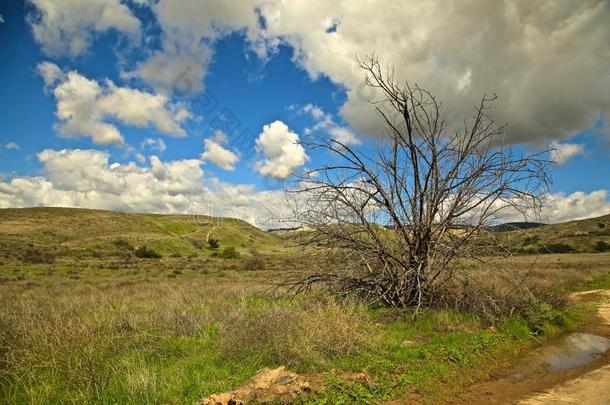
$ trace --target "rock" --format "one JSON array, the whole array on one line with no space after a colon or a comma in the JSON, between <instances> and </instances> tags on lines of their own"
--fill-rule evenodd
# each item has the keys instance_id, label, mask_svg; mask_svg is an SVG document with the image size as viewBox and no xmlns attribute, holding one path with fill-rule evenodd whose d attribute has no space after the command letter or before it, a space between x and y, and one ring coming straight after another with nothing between
<instances>
[{"instance_id":1,"label":"rock","mask_svg":"<svg viewBox=\"0 0 610 405\"><path fill-rule=\"evenodd\" d=\"M269 403L274 401L285 402L290 402L298 395L303 392L309 392L311 388L308 382L302 377L295 373L288 371L283 367L272 369L266 368L259 371L246 386L237 389L229 392L211 395L205 398L201 401L201 405L244 405L252 402L259 403Z\"/></svg>"}]
</instances>

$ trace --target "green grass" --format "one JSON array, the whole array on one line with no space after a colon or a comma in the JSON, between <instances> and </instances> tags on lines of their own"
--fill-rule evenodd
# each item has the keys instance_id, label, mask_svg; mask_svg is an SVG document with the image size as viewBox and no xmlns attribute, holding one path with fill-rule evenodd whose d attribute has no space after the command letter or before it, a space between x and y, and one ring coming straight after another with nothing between
<instances>
[{"instance_id":1,"label":"green grass","mask_svg":"<svg viewBox=\"0 0 610 405\"><path fill-rule=\"evenodd\" d=\"M584 281L572 287L571 291L586 291L600 289L610 289L610 272L602 275L591 280Z\"/></svg>"},{"instance_id":2,"label":"green grass","mask_svg":"<svg viewBox=\"0 0 610 405\"><path fill-rule=\"evenodd\" d=\"M367 355L352 360L351 369L365 369L370 378L364 382L351 381L347 379L331 378L323 390L308 398L303 398L303 403L328 404L345 403L365 403L388 399L402 399L415 395L421 402L436 403L446 400L459 391L467 384L487 378L500 364L508 362L526 347L534 343L531 332L525 321L517 317L507 319L494 330L483 328L468 317L458 314L430 310L412 322L399 321L384 325L382 343ZM406 341L415 342L407 347L402 343Z\"/></svg>"}]
</instances>

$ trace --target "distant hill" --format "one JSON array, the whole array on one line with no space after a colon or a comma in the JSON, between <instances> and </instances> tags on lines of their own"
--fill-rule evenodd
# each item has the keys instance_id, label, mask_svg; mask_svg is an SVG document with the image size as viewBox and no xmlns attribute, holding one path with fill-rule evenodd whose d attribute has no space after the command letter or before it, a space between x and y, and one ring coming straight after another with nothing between
<instances>
[{"instance_id":1,"label":"distant hill","mask_svg":"<svg viewBox=\"0 0 610 405\"><path fill-rule=\"evenodd\" d=\"M511 222L489 227L496 234L498 239L503 245L511 247L516 254L547 253L567 253L571 252L592 253L603 249L606 243L610 252L610 215L556 224L547 224L535 222ZM302 228L269 229L268 232L285 238L289 237L298 238ZM468 225L457 225L453 229L458 236L461 229L468 229Z\"/></svg>"},{"instance_id":2,"label":"distant hill","mask_svg":"<svg viewBox=\"0 0 610 405\"><path fill-rule=\"evenodd\" d=\"M508 222L510 223L505 223L497 225L490 227L491 230L497 232L504 232L518 230L535 228L547 225L547 224L535 222Z\"/></svg>"},{"instance_id":3,"label":"distant hill","mask_svg":"<svg viewBox=\"0 0 610 405\"><path fill-rule=\"evenodd\" d=\"M24 209L0 209L0 259L19 257L25 253L33 250L50 254L56 257L63 255L79 258L117 256L124 254L126 249L134 249L140 246L148 246L163 256L176 255L209 254L205 249L208 234L220 241L220 248L231 246L244 251L250 248L264 250L277 246L279 242L278 238L259 229L242 220L226 218L216 218L205 216L142 214L71 208L26 208Z\"/></svg>"},{"instance_id":4,"label":"distant hill","mask_svg":"<svg viewBox=\"0 0 610 405\"><path fill-rule=\"evenodd\" d=\"M518 253L532 253L536 252L549 253L579 252L590 253L598 251L605 244L610 245L610 214L599 217L546 225L527 226L523 229L502 232L497 235Z\"/></svg>"}]
</instances>

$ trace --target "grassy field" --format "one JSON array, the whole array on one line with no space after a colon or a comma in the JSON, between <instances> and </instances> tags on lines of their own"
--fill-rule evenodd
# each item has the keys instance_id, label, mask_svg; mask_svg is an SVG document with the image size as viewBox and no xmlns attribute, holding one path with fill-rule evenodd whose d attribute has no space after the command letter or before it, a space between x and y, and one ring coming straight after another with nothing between
<instances>
[{"instance_id":1,"label":"grassy field","mask_svg":"<svg viewBox=\"0 0 610 405\"><path fill-rule=\"evenodd\" d=\"M128 215L95 211L41 209L37 210L0 210L0 364L0 403L193 403L209 394L229 390L246 383L260 368L284 365L318 383L312 392L297 399L304 404L373 403L390 400L438 403L452 397L467 384L489 376L529 347L588 320L593 310L588 307L561 306L528 317L512 316L491 325L470 315L444 310L428 310L415 319L409 311L367 307L317 294L290 299L282 297L269 285L287 272L311 265L277 237L232 219L213 229L223 247L234 246L242 257L225 259L191 241L195 237L204 238L212 225L179 216ZM527 256L515 257L515 268L531 271L530 283L558 295L580 288L610 288L610 253ZM137 259L131 249L144 244L163 254L161 259ZM253 268L246 264L254 256L264 263Z\"/></svg>"}]
</instances>

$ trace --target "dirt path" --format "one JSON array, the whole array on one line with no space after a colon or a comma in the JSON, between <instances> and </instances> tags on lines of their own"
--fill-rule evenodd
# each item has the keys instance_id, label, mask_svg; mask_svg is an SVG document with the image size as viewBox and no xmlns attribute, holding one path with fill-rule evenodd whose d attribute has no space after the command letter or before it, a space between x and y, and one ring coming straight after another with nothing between
<instances>
[{"instance_id":1,"label":"dirt path","mask_svg":"<svg viewBox=\"0 0 610 405\"><path fill-rule=\"evenodd\" d=\"M562 360L567 364L566 368L555 370L541 370L536 364L536 353L526 356L524 364L532 374L517 376L519 368L511 375L474 386L457 403L482 404L507 404L538 405L557 404L610 405L610 351L608 345L610 334L610 290L596 290L573 294L572 299L598 300L603 301L598 310L599 324L587 327L582 333L574 333L553 346L539 350L538 357L544 356L547 361L555 362L560 365ZM590 357L582 364L572 367L566 359L574 360L573 346L581 350L580 355L586 354ZM548 357L551 352L556 357ZM585 342L586 351L581 343ZM563 345L569 348L564 350Z\"/></svg>"},{"instance_id":2,"label":"dirt path","mask_svg":"<svg viewBox=\"0 0 610 405\"><path fill-rule=\"evenodd\" d=\"M606 404L610 404L610 364L603 367L589 372L582 376L566 382L556 387L550 389L526 399L517 403L524 405L569 404L589 404L593 405Z\"/></svg>"}]
</instances>

